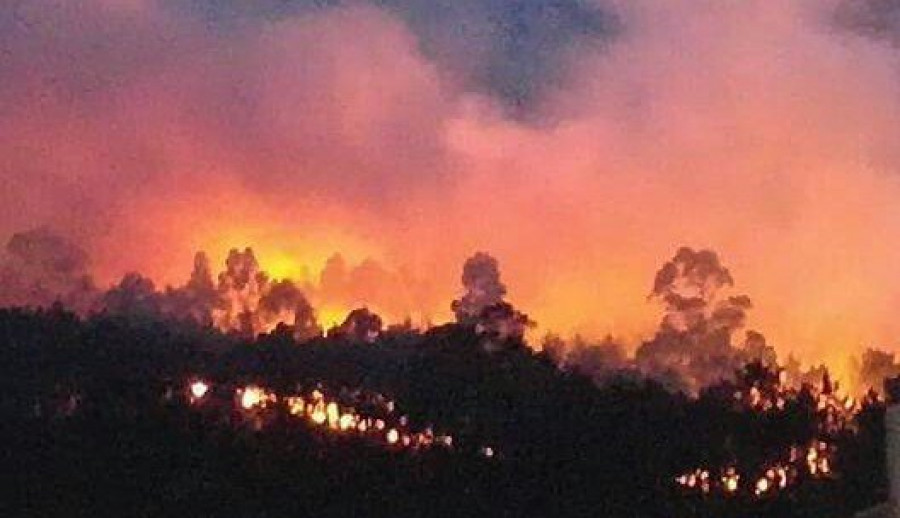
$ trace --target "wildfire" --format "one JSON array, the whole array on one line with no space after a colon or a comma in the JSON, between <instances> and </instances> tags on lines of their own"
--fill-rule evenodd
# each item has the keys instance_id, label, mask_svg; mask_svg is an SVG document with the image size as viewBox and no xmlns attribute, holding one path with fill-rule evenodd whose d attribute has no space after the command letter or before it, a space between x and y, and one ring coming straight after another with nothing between
<instances>
[{"instance_id":1,"label":"wildfire","mask_svg":"<svg viewBox=\"0 0 900 518\"><path fill-rule=\"evenodd\" d=\"M373 410L373 415L367 415L356 410L354 406L340 404L337 399L328 397L323 391L317 388L307 395L293 395L286 398L288 413L292 416L306 420L309 424L335 432L348 433L376 440L390 446L421 448L437 445L448 447L452 446L452 437L448 435L435 435L430 426L418 432L409 428L409 419L406 415L395 416L396 404L380 394L366 395L357 393L356 402ZM388 421L396 421L390 427Z\"/></svg>"},{"instance_id":2,"label":"wildfire","mask_svg":"<svg viewBox=\"0 0 900 518\"><path fill-rule=\"evenodd\" d=\"M718 478L719 484L711 482L710 470L699 468L675 478L677 485L687 489L698 490L704 494L716 493L733 494L741 491L745 491L757 497L771 494L778 490L782 490L795 483L802 477L817 479L826 478L832 474L830 457L836 450L823 441L815 441L806 448L807 453L805 457L799 454L800 449L794 446L786 457L762 468L762 476L745 478L733 467L725 468ZM742 485L743 480L752 481L752 484Z\"/></svg>"},{"instance_id":3,"label":"wildfire","mask_svg":"<svg viewBox=\"0 0 900 518\"><path fill-rule=\"evenodd\" d=\"M792 446L789 450L756 471L742 474L733 465L722 468L697 468L675 477L675 483L684 489L705 494L731 494L745 492L756 497L763 497L785 489L803 478L820 479L833 476L833 467L836 448L829 440L841 433L854 430L854 417L861 407L860 402L854 398L840 394L827 378L819 385L814 386L808 385L800 389L788 386L783 376L773 385L755 383L746 390L739 390L734 393L735 402L755 412L763 413L784 412L789 402L797 402L802 390L813 398L813 406L816 413L816 438L805 444Z\"/></svg>"},{"instance_id":4,"label":"wildfire","mask_svg":"<svg viewBox=\"0 0 900 518\"><path fill-rule=\"evenodd\" d=\"M449 449L454 447L454 438L447 434L436 434L430 425L420 430L413 429L408 416L397 413L397 403L380 394L357 391L342 398L330 396L320 387L305 394L293 394L282 397L258 385L250 385L235 389L235 407L245 414L256 429L260 429L265 424L265 413L274 410L280 401L288 415L302 420L312 427L332 433L346 434L364 438L391 448L416 450L437 447ZM210 385L202 380L195 380L188 385L191 403L196 404L209 393ZM492 458L497 454L493 447L484 446L479 450L484 457Z\"/></svg>"},{"instance_id":5,"label":"wildfire","mask_svg":"<svg viewBox=\"0 0 900 518\"><path fill-rule=\"evenodd\" d=\"M807 448L806 463L808 471L812 475L826 475L830 473L830 464L828 455L829 451L829 445L822 441L817 441Z\"/></svg>"},{"instance_id":6,"label":"wildfire","mask_svg":"<svg viewBox=\"0 0 900 518\"><path fill-rule=\"evenodd\" d=\"M766 476L757 480L756 487L754 493L758 496L763 494L767 492L770 486L769 480Z\"/></svg>"},{"instance_id":7,"label":"wildfire","mask_svg":"<svg viewBox=\"0 0 900 518\"><path fill-rule=\"evenodd\" d=\"M202 380L196 380L191 383L189 387L190 397L192 401L198 401L204 398L208 392L210 388L208 384Z\"/></svg>"},{"instance_id":8,"label":"wildfire","mask_svg":"<svg viewBox=\"0 0 900 518\"><path fill-rule=\"evenodd\" d=\"M754 492L755 496L761 496L776 489L785 489L789 482L789 475L791 472L791 467L784 465L776 464L765 471L764 475L757 480Z\"/></svg>"},{"instance_id":9,"label":"wildfire","mask_svg":"<svg viewBox=\"0 0 900 518\"><path fill-rule=\"evenodd\" d=\"M236 390L236 394L241 406L244 410L250 410L256 408L265 408L271 403L277 402L277 397L274 393L268 392L264 389L254 385Z\"/></svg>"},{"instance_id":10,"label":"wildfire","mask_svg":"<svg viewBox=\"0 0 900 518\"><path fill-rule=\"evenodd\" d=\"M721 478L722 486L726 492L733 493L737 491L739 486L740 476L737 472L735 468L730 467L726 469L725 474Z\"/></svg>"},{"instance_id":11,"label":"wildfire","mask_svg":"<svg viewBox=\"0 0 900 518\"><path fill-rule=\"evenodd\" d=\"M694 489L698 489L704 493L709 493L711 488L710 477L710 472L707 470L698 468L689 473L676 477L676 482L683 487Z\"/></svg>"}]
</instances>

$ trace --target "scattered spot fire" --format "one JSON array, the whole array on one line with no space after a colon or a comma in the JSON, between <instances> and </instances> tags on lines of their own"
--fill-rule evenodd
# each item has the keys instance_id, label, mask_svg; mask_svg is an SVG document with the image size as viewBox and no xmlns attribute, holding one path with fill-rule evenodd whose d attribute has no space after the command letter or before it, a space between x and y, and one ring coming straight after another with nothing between
<instances>
[{"instance_id":1,"label":"scattered spot fire","mask_svg":"<svg viewBox=\"0 0 900 518\"><path fill-rule=\"evenodd\" d=\"M234 406L256 430L262 429L275 412L282 411L292 418L300 420L313 428L327 433L340 434L368 440L394 450L421 450L433 448L454 449L456 445L452 434L436 433L430 425L416 430L411 425L409 417L398 412L396 403L383 395L357 390L350 392L342 391L341 396L329 395L324 388L318 387L310 391L293 393L281 396L259 385L248 385L234 390ZM199 405L210 393L210 384L201 380L190 382L188 390L192 404ZM485 458L495 458L498 454L495 447L482 446L476 450Z\"/></svg>"},{"instance_id":2,"label":"scattered spot fire","mask_svg":"<svg viewBox=\"0 0 900 518\"><path fill-rule=\"evenodd\" d=\"M815 385L806 384L799 388L790 387L782 375L773 383L754 383L745 389L735 391L733 395L735 405L758 415L783 416L793 407L804 403L812 411L815 427L813 439L791 446L781 453L757 466L749 467L737 459L725 466L702 466L691 469L675 477L674 483L686 492L704 495L745 495L755 498L769 497L804 481L822 480L836 476L834 469L837 450L834 439L843 434L852 434L856 432L855 417L862 405L859 401L849 396L840 395L837 389L826 377L821 384ZM878 397L873 393L866 397ZM736 466L744 466L743 472Z\"/></svg>"},{"instance_id":3,"label":"scattered spot fire","mask_svg":"<svg viewBox=\"0 0 900 518\"><path fill-rule=\"evenodd\" d=\"M189 390L189 398L191 402L197 402L201 400L205 397L209 390L209 385L202 380L195 380L190 383L188 390Z\"/></svg>"},{"instance_id":4,"label":"scattered spot fire","mask_svg":"<svg viewBox=\"0 0 900 518\"><path fill-rule=\"evenodd\" d=\"M741 492L760 497L775 493L797 483L801 479L820 479L832 476L830 459L836 450L825 441L815 441L805 448L805 455L802 448L792 447L784 459L777 460L759 470L760 474L756 476L744 475L732 466L716 470L698 468L676 477L676 483L687 490L692 490L704 494L735 494ZM712 473L720 473L713 477Z\"/></svg>"}]
</instances>

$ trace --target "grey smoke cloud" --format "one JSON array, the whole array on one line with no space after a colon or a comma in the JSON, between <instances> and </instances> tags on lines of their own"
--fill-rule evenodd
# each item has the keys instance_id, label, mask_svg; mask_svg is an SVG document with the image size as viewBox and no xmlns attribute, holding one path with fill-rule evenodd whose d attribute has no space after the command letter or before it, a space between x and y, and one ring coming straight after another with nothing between
<instances>
[{"instance_id":1,"label":"grey smoke cloud","mask_svg":"<svg viewBox=\"0 0 900 518\"><path fill-rule=\"evenodd\" d=\"M181 284L194 251L207 248L217 265L231 247L290 242L289 250L318 273L331 252L343 251L354 265L371 255L411 293L403 296L438 320L450 316L445 302L456 294L458 266L472 250L488 250L504 264L504 278L521 308L552 330L625 336L632 347L656 328L656 307L645 303L646 279L677 243L691 243L721 252L755 304L753 320L774 345L798 351L807 359L867 343L888 343L900 332L894 314L900 281L894 270L900 255L888 239L899 227L896 144L900 115L892 1L717 2L678 0L501 2L497 1L344 3L198 2L189 10L180 1L22 0L0 13L0 176L0 235L48 224L89 252L103 287L136 269L161 284ZM510 105L525 106L526 115L511 116Z\"/></svg>"},{"instance_id":2,"label":"grey smoke cloud","mask_svg":"<svg viewBox=\"0 0 900 518\"><path fill-rule=\"evenodd\" d=\"M466 83L467 89L482 92L500 99L511 114L527 118L534 103L560 79L566 53L580 45L599 45L613 38L620 28L613 9L576 0L376 0L369 3L383 9L402 20L414 34L426 57L436 62L447 73ZM195 0L179 7L189 14L204 18L223 30L246 23L248 19L281 20L312 14L335 7L366 3L312 0L264 1L259 2Z\"/></svg>"}]
</instances>

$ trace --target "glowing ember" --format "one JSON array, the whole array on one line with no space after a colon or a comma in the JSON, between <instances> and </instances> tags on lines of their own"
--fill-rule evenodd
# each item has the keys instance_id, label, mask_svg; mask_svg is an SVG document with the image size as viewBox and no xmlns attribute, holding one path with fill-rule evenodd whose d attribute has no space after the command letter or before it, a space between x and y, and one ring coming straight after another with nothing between
<instances>
[{"instance_id":1,"label":"glowing ember","mask_svg":"<svg viewBox=\"0 0 900 518\"><path fill-rule=\"evenodd\" d=\"M354 390L352 404L330 397L318 387L307 395L290 395L282 398L288 415L302 420L314 427L328 432L352 434L397 448L417 450L437 446L449 449L453 447L453 438L449 435L436 435L430 426L419 432L412 429L409 417L405 415L396 415L396 404L380 394L367 394ZM258 386L248 386L236 390L238 406L246 412L253 412L248 416L250 424L259 430L265 424L265 414L260 411L280 400L276 395ZM493 448L480 448L480 452L487 457L493 457L496 453ZM368 415L355 410L364 407L373 413Z\"/></svg>"},{"instance_id":2,"label":"glowing ember","mask_svg":"<svg viewBox=\"0 0 900 518\"><path fill-rule=\"evenodd\" d=\"M734 467L730 467L726 469L726 473L721 477L722 485L726 492L732 493L737 491L740 478L736 471Z\"/></svg>"},{"instance_id":3,"label":"glowing ember","mask_svg":"<svg viewBox=\"0 0 900 518\"><path fill-rule=\"evenodd\" d=\"M715 492L726 494L742 492L761 497L783 490L802 480L827 478L833 475L833 461L836 449L831 439L855 430L854 417L861 407L861 403L851 397L839 395L835 387L831 387L827 380L823 380L822 386L805 386L806 395L810 396L817 415L817 437L808 443L793 446L756 472L741 474L733 467L712 470L699 468L675 477L675 483L683 488L705 494ZM797 401L800 397L800 390L785 385L786 379L780 376L778 384L764 387L755 385L744 391L736 391L733 395L735 402L753 411L770 413L784 411L787 401ZM708 482L710 472L718 474L715 485ZM742 484L745 479L744 475L748 476L746 485Z\"/></svg>"},{"instance_id":4,"label":"glowing ember","mask_svg":"<svg viewBox=\"0 0 900 518\"><path fill-rule=\"evenodd\" d=\"M350 414L342 414L339 420L339 426L340 430L345 431L350 429L354 427L356 417Z\"/></svg>"},{"instance_id":5,"label":"glowing ember","mask_svg":"<svg viewBox=\"0 0 900 518\"><path fill-rule=\"evenodd\" d=\"M265 408L269 403L273 403L277 401L276 396L257 386L249 386L242 389L238 389L237 394L239 397L241 407L246 410L250 410L256 408Z\"/></svg>"},{"instance_id":6,"label":"glowing ember","mask_svg":"<svg viewBox=\"0 0 900 518\"><path fill-rule=\"evenodd\" d=\"M755 493L757 495L761 495L767 492L770 486L770 482L768 478L764 477L758 480L756 484Z\"/></svg>"},{"instance_id":7,"label":"glowing ember","mask_svg":"<svg viewBox=\"0 0 900 518\"><path fill-rule=\"evenodd\" d=\"M190 384L189 389L192 400L195 401L202 399L208 392L210 387L207 383L201 380L196 380Z\"/></svg>"},{"instance_id":8,"label":"glowing ember","mask_svg":"<svg viewBox=\"0 0 900 518\"><path fill-rule=\"evenodd\" d=\"M396 444L399 438L399 434L397 430L392 428L387 432L386 437L388 443L391 444Z\"/></svg>"},{"instance_id":9,"label":"glowing ember","mask_svg":"<svg viewBox=\"0 0 900 518\"><path fill-rule=\"evenodd\" d=\"M303 398L298 396L287 397L286 403L287 401L288 409L290 414L296 416L303 416L305 413L305 402Z\"/></svg>"}]
</instances>

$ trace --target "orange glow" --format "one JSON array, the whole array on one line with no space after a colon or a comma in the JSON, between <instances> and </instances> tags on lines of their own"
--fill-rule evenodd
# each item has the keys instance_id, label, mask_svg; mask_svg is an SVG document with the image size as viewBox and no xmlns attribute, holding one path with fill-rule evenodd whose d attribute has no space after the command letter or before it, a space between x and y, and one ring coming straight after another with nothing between
<instances>
[{"instance_id":1,"label":"orange glow","mask_svg":"<svg viewBox=\"0 0 900 518\"><path fill-rule=\"evenodd\" d=\"M239 398L240 405L243 409L248 410L259 408L264 408L277 401L276 395L257 386L252 385L241 389L238 389L236 393Z\"/></svg>"},{"instance_id":2,"label":"orange glow","mask_svg":"<svg viewBox=\"0 0 900 518\"><path fill-rule=\"evenodd\" d=\"M316 307L316 316L318 321L324 330L327 331L332 328L341 325L349 312L348 310L325 306L325 307Z\"/></svg>"},{"instance_id":3,"label":"orange glow","mask_svg":"<svg viewBox=\"0 0 900 518\"><path fill-rule=\"evenodd\" d=\"M808 389L815 402L820 421L816 433L818 437L806 444L795 445L762 468L763 476L755 479L749 478L746 486L742 483L744 479L734 466L728 466L717 471L704 468L698 468L676 477L675 483L685 489L706 494L716 491L726 494L732 494L743 491L758 497L763 497L784 489L806 476L816 479L833 477L832 464L837 449L828 438L856 432L855 415L861 408L859 401L848 396L826 391L821 386L813 385ZM770 412L783 409L784 405L779 406L777 402L797 398L798 390L780 383L771 391L762 392L755 385L745 392L737 391L734 395L735 402L742 404L756 412ZM719 472L718 484L702 484L702 476L711 472Z\"/></svg>"},{"instance_id":4,"label":"orange glow","mask_svg":"<svg viewBox=\"0 0 900 518\"><path fill-rule=\"evenodd\" d=\"M198 251L207 252L215 268L222 266L230 249L252 247L262 268L275 278L290 278L301 283L315 282L327 259L338 251L350 261L358 262L367 257L377 256L377 249L345 230L349 226L340 222L348 220L336 206L292 207L287 211L276 210L269 205L265 197L250 195L244 187L224 182L215 186L210 186L179 199L163 200L152 196L137 202L135 214L141 215L118 222L117 229L122 232L132 231L143 234L148 241L128 249L121 249L122 236L113 232L98 243L104 251L119 248L119 254L101 255L96 265L101 281L108 282L116 280L123 272L136 269L161 283L179 284L186 280L194 253ZM297 233L290 221L291 216L302 218L309 211L314 211L320 216L332 218L332 223L306 228L302 234ZM227 203L235 218L226 222L211 208Z\"/></svg>"},{"instance_id":5,"label":"orange glow","mask_svg":"<svg viewBox=\"0 0 900 518\"><path fill-rule=\"evenodd\" d=\"M508 116L499 99L470 89L422 50L417 36L396 13L358 5L287 19L226 61L218 58L218 34L179 16L171 48L192 50L161 57L156 74L136 74L125 88L91 90L88 98L51 95L43 85L56 83L52 60L29 59L5 91L30 93L2 100L18 108L8 125L22 129L2 137L0 153L10 157L0 204L4 233L48 223L86 243L101 287L132 271L140 271L162 286L184 282L194 252L205 249L219 265L231 247L253 246L266 271L310 284L310 297L327 327L337 322L336 312L369 303L390 323L409 316L438 322L450 318L449 303L459 292L459 264L477 249L498 257L512 301L538 322L535 337L548 331L597 337L610 333L634 346L654 332L659 314L645 298L655 270L680 244L717 250L754 304L749 322L783 353L794 352L806 363L826 361L847 381L844 357L869 345L896 349L900 251L888 238L900 229L895 145L900 104L894 73L895 54L876 38L847 38L821 25L832 2L760 2L615 2L628 36L598 50L587 44L566 55L562 84L537 100L536 124ZM371 257L397 278L378 283L362 275L331 293L319 293L318 278L329 256L337 251L355 266ZM229 112L235 98L254 106L259 125L244 129L244 111ZM147 35L146 18L128 18L137 28L113 33ZM152 24L174 20L165 9L154 13ZM95 99L112 99L113 110L96 110ZM54 49L58 40L34 41L35 49ZM222 96L222 84L233 85L238 95ZM89 11L103 27L109 13ZM93 56L76 47L71 56Z\"/></svg>"},{"instance_id":6,"label":"orange glow","mask_svg":"<svg viewBox=\"0 0 900 518\"><path fill-rule=\"evenodd\" d=\"M350 309L368 304L389 323L399 322L413 314L418 318L450 319L449 303L459 292L457 273L466 252L434 262L429 270L440 269L441 275L415 281L421 294L404 303L375 290L371 300L318 292L319 276L329 256L340 251L351 266L370 256L393 258L381 252L381 244L368 243L343 230L338 216L333 223L312 229L300 237L277 216L269 216L261 201L254 203L251 196L235 206L250 223L223 227L220 220L199 209L205 203L198 193L197 205L174 202L146 207L141 220L123 223L122 231L151 234L167 246L154 246L165 253L150 253L139 246L101 257L98 266L110 282L118 272L136 268L162 282L184 283L195 250L207 250L215 270L220 269L230 248L252 246L262 267L275 278L288 277L299 281L316 309L317 318L325 330L341 323ZM656 269L673 248L659 244L652 252L633 254L625 249L623 257L634 257L605 266L585 265L553 271L536 270L513 255L499 254L503 275L510 289L510 299L538 321L538 327L530 330L527 338L535 344L546 331L579 332L592 336L612 333L632 347L651 334L659 319L659 308L646 300L647 287ZM866 331L879 328L869 321L840 318L819 319L816 304L791 303L789 309L770 295L786 296L779 284L769 287L757 265L741 261L741 251L724 249L723 258L731 266L739 285L754 301L750 324L768 336L782 354L794 350L808 363L825 361L844 387L852 380L847 351L857 347ZM836 344L815 355L803 354L821 344ZM119 236L109 236L110 251L119 246ZM530 271L541 271L539 284L529 275ZM408 264L385 262L391 268L406 268ZM385 293L397 288L393 285L384 287ZM600 287L603 299L596 299Z\"/></svg>"},{"instance_id":7,"label":"orange glow","mask_svg":"<svg viewBox=\"0 0 900 518\"><path fill-rule=\"evenodd\" d=\"M354 407L327 394L324 390L317 388L305 395L290 394L282 399L288 415L301 420L316 428L330 433L351 434L400 449L417 450L435 447L452 448L454 443L451 435L446 434L436 435L430 426L420 430L412 429L408 416L396 414L396 403L379 394L368 394L356 391L355 403L365 406L384 417L379 417L361 412ZM265 426L265 418L273 410L272 406L280 400L277 395L261 387L251 385L236 390L237 399L236 403L247 415L250 425L257 430ZM480 450L485 457L493 457L496 453L495 449L484 447Z\"/></svg>"},{"instance_id":8,"label":"orange glow","mask_svg":"<svg viewBox=\"0 0 900 518\"><path fill-rule=\"evenodd\" d=\"M251 246L263 268L275 278L288 277L299 281L316 310L320 324L325 330L341 323L349 310L367 304L391 324L410 316L437 321L450 318L449 301L459 294L458 269L472 248L461 246L458 252L440 257L429 257L420 266L385 251L392 244L390 235L381 243L354 236L355 216L338 207L315 204L316 221L327 214L331 219L296 232L285 214L271 210L262 196L256 197L225 183L211 193L198 192L183 199L161 202L157 197L145 205L136 204L135 219L125 219L99 245L98 269L106 283L134 268L161 282L182 283L189 272L194 251L207 250L215 270L222 267L229 248ZM651 335L659 319L659 308L645 299L654 272L677 245L656 238L650 247L638 251L625 247L616 252L618 258L604 257L600 263L583 262L549 270L539 254L527 259L510 247L484 247L498 255L512 301L539 322L527 335L533 344L548 330L597 336L612 333L632 347ZM820 282L807 277L818 303L787 299L791 293L807 293L797 279L776 279L758 263L749 261L744 249L702 239L720 252L736 277L739 290L748 293L754 301L750 325L764 333L780 352L795 351L805 363L827 361L837 379L846 387L851 377L846 353L861 345L865 336L888 341L889 334L880 332L871 309L882 304L858 289L851 292L859 307L866 307L868 316L853 312L853 319L831 317L838 295L832 291L824 292ZM355 295L337 292L319 292L319 277L328 258L339 251L352 267L370 256L382 261L390 271L414 272L409 287L394 282L381 286L366 286L367 292ZM227 198L240 224L223 222L212 209ZM417 237L421 250L435 249L439 234ZM144 237L123 250L121 243L133 233ZM299 218L310 216L308 206L289 209Z\"/></svg>"}]
</instances>

